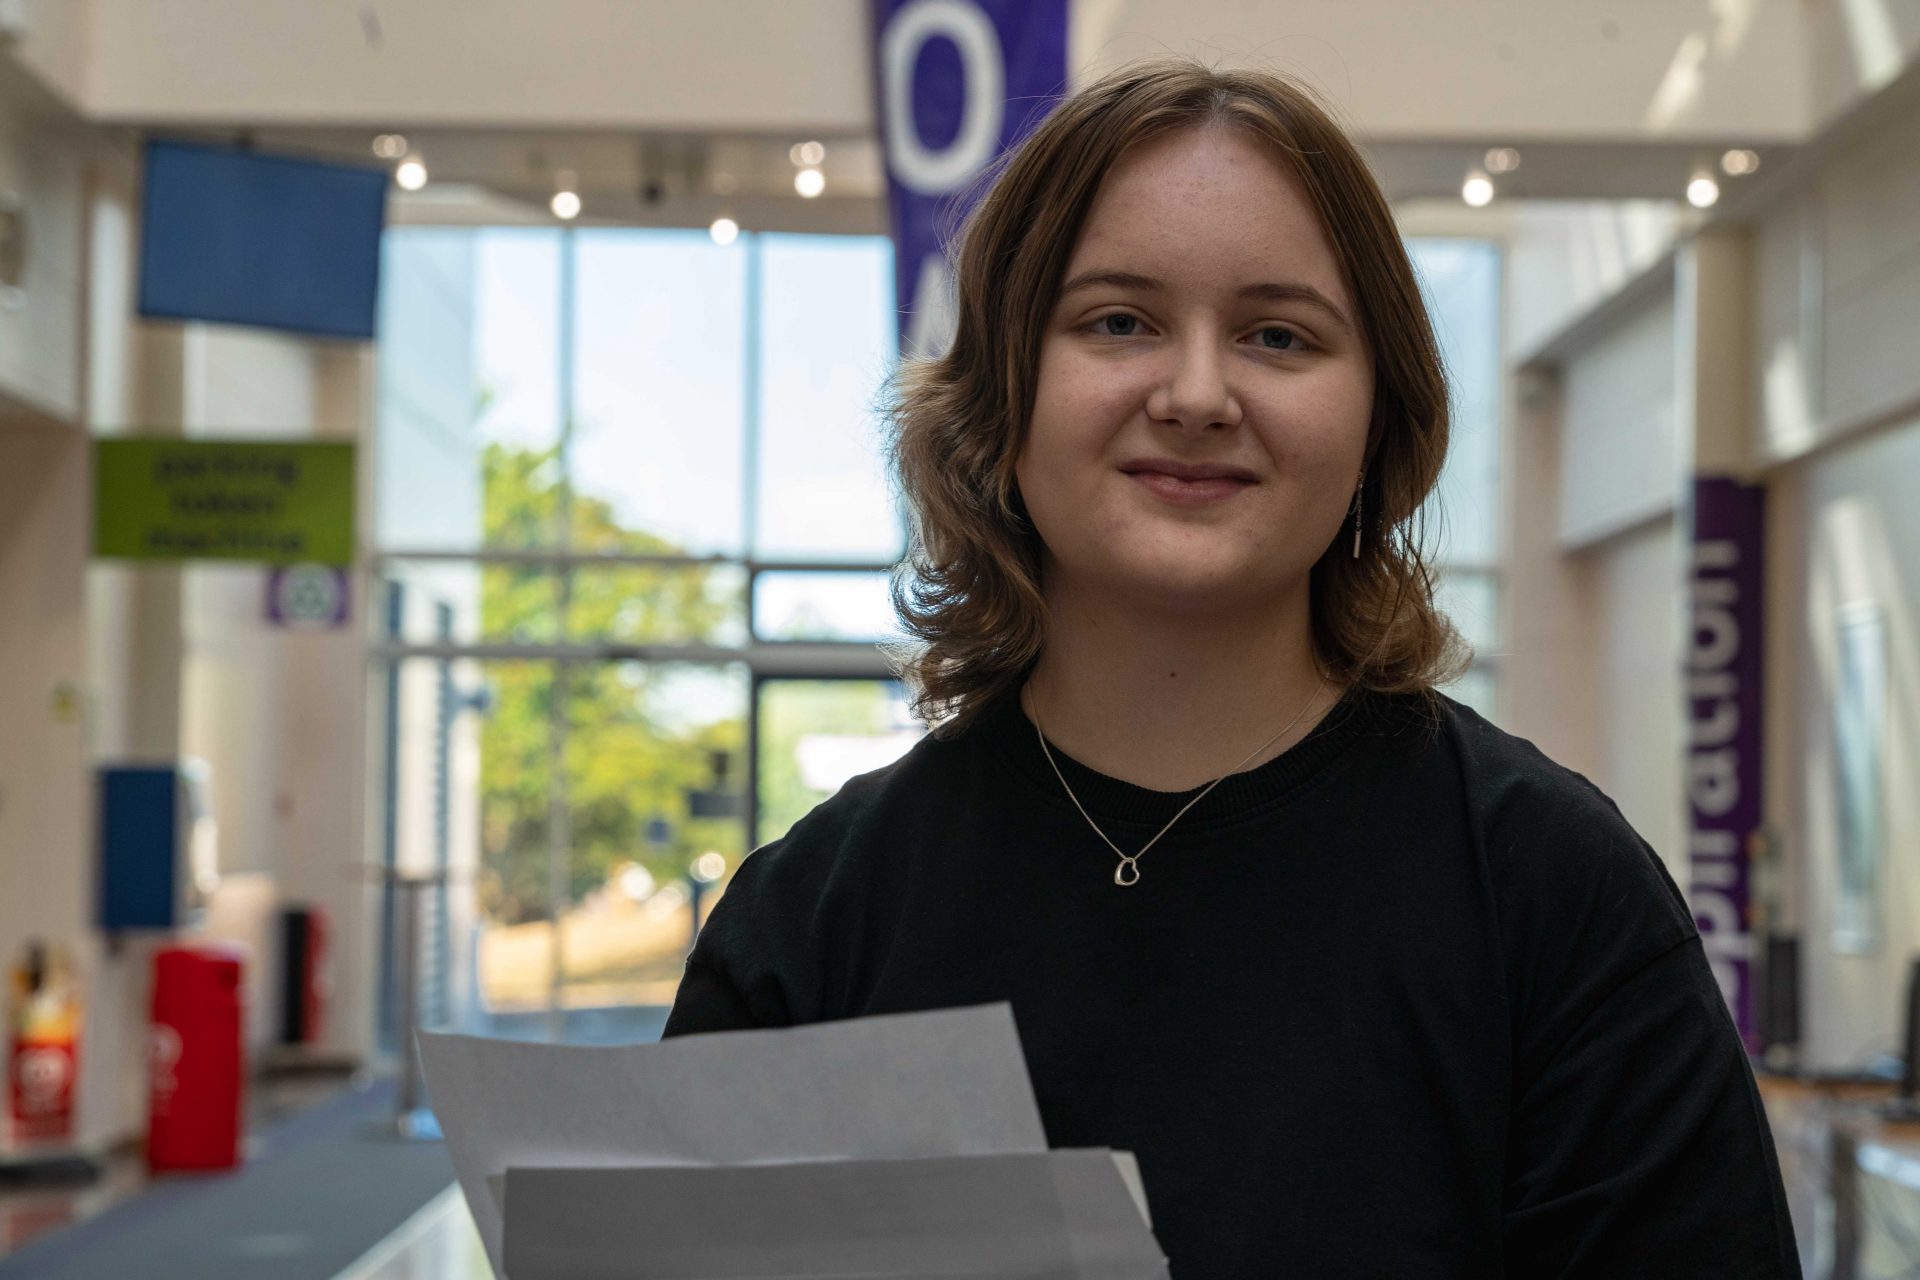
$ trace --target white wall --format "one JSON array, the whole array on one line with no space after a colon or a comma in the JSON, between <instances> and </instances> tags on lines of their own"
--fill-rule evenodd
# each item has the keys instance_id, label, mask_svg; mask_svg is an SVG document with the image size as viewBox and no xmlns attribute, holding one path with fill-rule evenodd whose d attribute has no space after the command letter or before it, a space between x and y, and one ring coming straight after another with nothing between
<instances>
[{"instance_id":1,"label":"white wall","mask_svg":"<svg viewBox=\"0 0 1920 1280\"><path fill-rule=\"evenodd\" d=\"M131 1132L140 1117L149 946L139 941L111 950L96 933L94 764L102 752L127 749L137 721L140 657L102 630L128 625L133 601L127 594L98 595L88 573L92 501L86 403L134 359L126 343L92 354L85 339L88 314L120 315L122 277L108 254L96 254L96 209L111 202L121 156L48 103L21 89L17 71L0 59L0 187L21 196L29 225L25 296L0 307L0 720L9 730L0 736L0 964L13 965L27 939L39 937L65 948L75 964L86 1008L77 1099L79 1139L101 1145ZM101 671L111 672L111 692L101 689Z\"/></svg>"},{"instance_id":2,"label":"white wall","mask_svg":"<svg viewBox=\"0 0 1920 1280\"><path fill-rule=\"evenodd\" d=\"M1920 165L1914 162L1914 132L1920 123L1909 116L1857 139L1836 155L1808 186L1766 213L1756 226L1759 304L1753 324L1756 344L1754 454L1766 462L1787 462L1861 427L1893 418L1920 400Z\"/></svg>"},{"instance_id":3,"label":"white wall","mask_svg":"<svg viewBox=\"0 0 1920 1280\"><path fill-rule=\"evenodd\" d=\"M1913 140L1920 121L1911 110L1851 139L1797 190L1763 213L1755 228L1751 454L1770 470L1769 661L1769 808L1794 860L1790 917L1802 930L1807 1052L1817 1065L1854 1065L1866 1052L1891 1049L1907 958L1920 950L1920 817L1911 785L1920 735L1920 634L1914 609L1920 593L1920 527L1911 493L1920 471L1920 167L1913 164ZM1836 953L1830 939L1836 844L1832 704L1838 610L1860 599L1877 601L1886 613L1890 654L1882 943L1873 955ZM1895 6L1880 15L1908 42L1920 27L1910 6ZM1869 68L1876 45L1863 34L1860 45L1822 55Z\"/></svg>"},{"instance_id":4,"label":"white wall","mask_svg":"<svg viewBox=\"0 0 1920 1280\"><path fill-rule=\"evenodd\" d=\"M1688 884L1685 799L1683 786L1682 575L1678 521L1666 515L1587 550L1593 591L1592 615L1598 628L1594 673L1599 757L1592 780L1615 801L1628 821L1660 853L1678 884Z\"/></svg>"},{"instance_id":5,"label":"white wall","mask_svg":"<svg viewBox=\"0 0 1920 1280\"><path fill-rule=\"evenodd\" d=\"M1563 551L1556 534L1560 522L1563 386L1557 369L1534 367L1515 377L1510 414L1502 440L1501 497L1506 515L1498 634L1501 638L1496 717L1503 728L1535 743L1548 757L1591 778L1601 769L1594 672L1596 635L1589 561Z\"/></svg>"},{"instance_id":6,"label":"white wall","mask_svg":"<svg viewBox=\"0 0 1920 1280\"><path fill-rule=\"evenodd\" d=\"M1920 417L1826 451L1798 469L1799 500L1774 513L1786 522L1774 546L1796 558L1770 577L1770 588L1783 594L1771 613L1785 624L1771 635L1772 663L1784 665L1793 684L1790 703L1774 712L1791 717L1797 739L1777 773L1785 792L1775 798L1790 849L1802 861L1799 889L1807 1045L1817 1065L1854 1065L1864 1053L1894 1051L1907 961L1920 952L1920 792L1910 781L1920 774L1920 555L1920 508L1911 495L1920 470ZM1841 954L1830 945L1837 848L1832 692L1835 686L1838 615L1843 606L1862 601L1878 602L1885 616L1889 662L1885 769L1884 860L1880 896L1882 938L1876 950L1866 955Z\"/></svg>"},{"instance_id":7,"label":"white wall","mask_svg":"<svg viewBox=\"0 0 1920 1280\"><path fill-rule=\"evenodd\" d=\"M339 630L304 635L270 624L266 615L267 569L253 564L191 564L183 571L180 747L183 754L210 762L224 871L269 875L283 902L310 901L327 910L334 928L331 962L334 996L322 1047L363 1055L370 1045L370 985L376 972L369 923L372 886L364 837L367 733L366 600L351 574L350 623ZM265 439L358 438L369 436L371 360L356 346L226 326L188 325L181 331L184 416L189 437ZM263 1035L277 984L278 956L259 956L253 986Z\"/></svg>"},{"instance_id":8,"label":"white wall","mask_svg":"<svg viewBox=\"0 0 1920 1280\"><path fill-rule=\"evenodd\" d=\"M62 688L77 696L84 690L84 577L89 471L85 434L64 425L34 425L0 419L0 655L0 723L9 727L0 737L0 950L0 963L12 968L28 938L40 938L61 947L73 960L89 996L96 967L90 929L94 914L92 867L92 792L86 754L84 713L61 714L55 696ZM92 1136L109 1116L95 1086L105 1078L96 1068L83 1079L78 1102L83 1137ZM83 1071L104 1047L84 1043Z\"/></svg>"},{"instance_id":9,"label":"white wall","mask_svg":"<svg viewBox=\"0 0 1920 1280\"><path fill-rule=\"evenodd\" d=\"M1684 228L1681 207L1669 201L1554 201L1518 203L1509 213L1506 233L1508 238L1507 351L1519 361L1530 357L1554 336L1667 256Z\"/></svg>"},{"instance_id":10,"label":"white wall","mask_svg":"<svg viewBox=\"0 0 1920 1280\"><path fill-rule=\"evenodd\" d=\"M1579 548L1672 510L1677 501L1680 458L1676 451L1674 300L1668 293L1598 335L1563 367L1564 407L1561 425L1559 540L1568 549Z\"/></svg>"},{"instance_id":11,"label":"white wall","mask_svg":"<svg viewBox=\"0 0 1920 1280\"><path fill-rule=\"evenodd\" d=\"M19 198L25 230L25 258L22 283L18 291L0 290L0 404L10 400L28 411L71 422L80 411L81 355L84 177L87 142L81 127L48 109L22 74L0 57L0 200Z\"/></svg>"}]
</instances>

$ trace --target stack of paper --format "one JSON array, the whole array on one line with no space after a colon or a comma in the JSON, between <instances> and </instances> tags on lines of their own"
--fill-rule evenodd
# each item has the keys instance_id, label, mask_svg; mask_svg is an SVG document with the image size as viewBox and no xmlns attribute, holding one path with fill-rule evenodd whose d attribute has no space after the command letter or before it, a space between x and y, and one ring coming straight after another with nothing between
<instances>
[{"instance_id":1,"label":"stack of paper","mask_svg":"<svg viewBox=\"0 0 1920 1280\"><path fill-rule=\"evenodd\" d=\"M430 1091L457 1174L497 1275L512 1280L773 1280L778 1277L1100 1280L1166 1280L1168 1267L1152 1235L1137 1171L1129 1154L1102 1150L1048 1152L1010 1007L998 1005L699 1036L618 1048L543 1045L422 1033L419 1042Z\"/></svg>"}]
</instances>

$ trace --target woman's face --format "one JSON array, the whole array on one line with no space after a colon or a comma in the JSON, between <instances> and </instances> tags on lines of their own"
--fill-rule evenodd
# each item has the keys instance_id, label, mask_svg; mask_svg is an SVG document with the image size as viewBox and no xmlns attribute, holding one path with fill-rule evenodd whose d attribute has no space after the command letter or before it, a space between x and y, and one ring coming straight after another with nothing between
<instances>
[{"instance_id":1,"label":"woman's face","mask_svg":"<svg viewBox=\"0 0 1920 1280\"><path fill-rule=\"evenodd\" d=\"M1299 586L1344 523L1359 477L1372 405L1373 367L1334 250L1296 177L1262 142L1234 128L1181 130L1123 154L1105 177L1066 270L1042 339L1034 410L1015 466L1021 494L1042 540L1048 587L1193 610L1265 603ZM1188 485L1153 471L1154 463L1231 469L1240 479Z\"/></svg>"}]
</instances>

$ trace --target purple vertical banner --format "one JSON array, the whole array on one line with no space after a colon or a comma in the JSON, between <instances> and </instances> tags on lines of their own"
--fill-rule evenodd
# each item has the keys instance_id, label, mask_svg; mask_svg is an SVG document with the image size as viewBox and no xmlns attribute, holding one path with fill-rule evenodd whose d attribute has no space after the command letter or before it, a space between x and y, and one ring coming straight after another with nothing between
<instances>
[{"instance_id":1,"label":"purple vertical banner","mask_svg":"<svg viewBox=\"0 0 1920 1280\"><path fill-rule=\"evenodd\" d=\"M950 268L939 233L959 224L970 182L1041 119L1066 86L1068 0L874 0L877 110L884 145L895 256L896 300L902 350L911 355L936 356L950 345L955 322Z\"/></svg>"},{"instance_id":2,"label":"purple vertical banner","mask_svg":"<svg viewBox=\"0 0 1920 1280\"><path fill-rule=\"evenodd\" d=\"M1753 962L1751 848L1762 819L1763 607L1764 489L1720 476L1695 476L1692 495L1688 637L1685 662L1687 717L1687 792L1689 819L1689 896L1708 959L1738 1029L1750 1052L1760 1050Z\"/></svg>"}]
</instances>

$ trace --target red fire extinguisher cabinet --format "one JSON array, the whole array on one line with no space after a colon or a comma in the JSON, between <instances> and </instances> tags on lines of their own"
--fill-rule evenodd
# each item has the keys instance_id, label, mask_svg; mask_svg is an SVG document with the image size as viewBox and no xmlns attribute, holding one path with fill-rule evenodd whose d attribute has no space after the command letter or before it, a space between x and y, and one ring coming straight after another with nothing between
<instances>
[{"instance_id":1,"label":"red fire extinguisher cabinet","mask_svg":"<svg viewBox=\"0 0 1920 1280\"><path fill-rule=\"evenodd\" d=\"M152 1013L149 1047L150 1091L147 1161L151 1171L226 1169L239 1164L244 1088L242 964L237 954L208 948L174 947L155 954Z\"/></svg>"}]
</instances>

